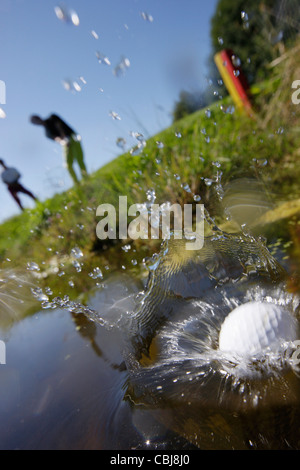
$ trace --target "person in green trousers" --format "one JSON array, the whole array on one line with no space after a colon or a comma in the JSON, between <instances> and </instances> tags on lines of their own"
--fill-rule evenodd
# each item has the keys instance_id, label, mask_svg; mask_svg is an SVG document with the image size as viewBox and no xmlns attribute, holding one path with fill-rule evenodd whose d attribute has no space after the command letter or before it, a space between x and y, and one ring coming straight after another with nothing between
<instances>
[{"instance_id":1,"label":"person in green trousers","mask_svg":"<svg viewBox=\"0 0 300 470\"><path fill-rule=\"evenodd\" d=\"M79 181L73 166L76 161L80 169L81 175L83 177L87 176L87 170L84 161L84 156L81 144L81 138L77 133L56 114L51 114L46 120L37 115L32 115L30 118L31 123L43 126L47 137L60 143L64 150L64 155L68 170L74 183L77 184Z\"/></svg>"}]
</instances>

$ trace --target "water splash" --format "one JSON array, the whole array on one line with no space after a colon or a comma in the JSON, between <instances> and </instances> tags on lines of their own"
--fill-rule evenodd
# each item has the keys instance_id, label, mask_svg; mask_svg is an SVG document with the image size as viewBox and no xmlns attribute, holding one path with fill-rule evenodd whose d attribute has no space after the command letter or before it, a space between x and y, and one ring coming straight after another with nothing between
<instances>
[{"instance_id":1,"label":"water splash","mask_svg":"<svg viewBox=\"0 0 300 470\"><path fill-rule=\"evenodd\" d=\"M77 13L72 9L68 9L67 7L63 6L56 6L54 9L56 15L58 19L64 22L69 24L73 24L74 26L78 26L80 23L79 17Z\"/></svg>"},{"instance_id":2,"label":"water splash","mask_svg":"<svg viewBox=\"0 0 300 470\"><path fill-rule=\"evenodd\" d=\"M4 270L4 269L0 271L0 308L1 312L0 319L0 326L2 329L8 328L15 322L20 320L36 302L32 300L31 289L36 287L31 277L32 273L12 270Z\"/></svg>"},{"instance_id":3,"label":"water splash","mask_svg":"<svg viewBox=\"0 0 300 470\"><path fill-rule=\"evenodd\" d=\"M126 280L120 277L120 284L106 282L99 291L98 301L92 307L71 301L68 296L50 298L46 292L34 292L42 302L42 308L63 308L75 314L83 314L90 320L107 329L118 329L122 338L122 349L128 375L125 397L137 406L142 405L145 410L165 410L162 418L173 430L201 448L216 446L228 448L236 447L259 446L259 438L271 441L275 437L269 433L275 428L270 423L282 413L281 422L287 423L286 407L298 406L297 391L299 384L300 361L293 361L300 341L283 341L275 351L266 349L246 358L229 355L219 349L219 335L224 320L234 309L248 302L264 302L284 308L299 322L300 301L297 296L288 292L286 284L287 273L270 253L264 242L246 233L228 234L216 226L209 213L205 211L206 222L209 230L202 249L195 253L184 250L185 240L170 239L163 243L160 252L147 261L149 276L145 288L126 289ZM156 197L155 190L149 189L146 194L146 208ZM291 424L291 432L285 436L287 443L292 443L294 428ZM261 421L257 426L256 416L266 421L266 427L260 432ZM102 281L102 271L94 270L91 274ZM127 243L123 250L128 252L131 248ZM253 426L255 430L254 436L248 432ZM220 418L223 425L218 426ZM239 430L246 424L246 429Z\"/></svg>"},{"instance_id":4,"label":"water splash","mask_svg":"<svg viewBox=\"0 0 300 470\"><path fill-rule=\"evenodd\" d=\"M258 447L260 437L272 447L271 420L282 414L281 421L286 423L285 406L292 407L297 403L298 378L300 361L292 361L299 344L298 340L282 341L274 351L267 348L248 357L229 355L219 349L219 335L222 324L232 310L248 302L266 302L286 309L295 320L299 322L300 299L289 293L286 287L286 274L262 242L246 235L230 235L217 230L211 237L206 238L203 249L196 255L187 253L182 245L183 240L169 240L163 246L161 253L152 259L147 287L130 319L130 341L125 342L125 359L130 376L127 392L128 398L137 405L164 410L177 432L202 448L218 445L227 448L249 446L249 429L243 430L239 443L237 439L237 423L247 423L256 430L251 442ZM213 416L220 416L224 425L219 429L213 421ZM291 442L296 441L292 431L284 437ZM267 425L260 436L257 430L261 428L264 419ZM262 421L258 425L255 421L257 412ZM220 444L212 444L211 434ZM235 415L235 423L230 422Z\"/></svg>"},{"instance_id":5,"label":"water splash","mask_svg":"<svg viewBox=\"0 0 300 470\"><path fill-rule=\"evenodd\" d=\"M141 16L143 20L150 22L150 23L153 22L154 19L152 15L148 13L143 11L143 12L140 13Z\"/></svg>"},{"instance_id":6,"label":"water splash","mask_svg":"<svg viewBox=\"0 0 300 470\"><path fill-rule=\"evenodd\" d=\"M110 110L109 115L113 120L121 120L121 119L120 115L116 112L115 111L111 111Z\"/></svg>"},{"instance_id":7,"label":"water splash","mask_svg":"<svg viewBox=\"0 0 300 470\"><path fill-rule=\"evenodd\" d=\"M130 66L130 60L126 57L122 57L118 64L115 67L113 71L113 74L117 77L119 77L125 74L127 70Z\"/></svg>"},{"instance_id":8,"label":"water splash","mask_svg":"<svg viewBox=\"0 0 300 470\"><path fill-rule=\"evenodd\" d=\"M109 66L111 65L110 59L104 54L98 51L96 51L96 56L99 63L102 64Z\"/></svg>"}]
</instances>

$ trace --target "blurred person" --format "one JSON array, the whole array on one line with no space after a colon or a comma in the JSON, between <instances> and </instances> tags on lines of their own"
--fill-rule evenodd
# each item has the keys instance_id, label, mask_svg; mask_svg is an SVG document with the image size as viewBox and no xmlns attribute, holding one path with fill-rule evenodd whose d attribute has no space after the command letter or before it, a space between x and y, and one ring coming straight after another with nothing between
<instances>
[{"instance_id":1,"label":"blurred person","mask_svg":"<svg viewBox=\"0 0 300 470\"><path fill-rule=\"evenodd\" d=\"M23 212L24 209L19 197L18 196L19 192L26 194L36 201L37 199L33 194L22 185L19 182L21 175L18 170L12 167L7 167L3 160L0 158L0 164L3 168L1 175L2 180L7 186L8 190Z\"/></svg>"},{"instance_id":2,"label":"blurred person","mask_svg":"<svg viewBox=\"0 0 300 470\"><path fill-rule=\"evenodd\" d=\"M81 144L81 138L77 133L56 114L51 114L47 119L43 119L39 116L33 114L30 118L31 123L42 126L44 127L46 135L49 139L54 140L60 144L63 148L65 161L72 180L76 185L79 181L73 166L74 162L77 162L81 172L81 176L84 177L87 175L87 170L84 161L84 156Z\"/></svg>"}]
</instances>

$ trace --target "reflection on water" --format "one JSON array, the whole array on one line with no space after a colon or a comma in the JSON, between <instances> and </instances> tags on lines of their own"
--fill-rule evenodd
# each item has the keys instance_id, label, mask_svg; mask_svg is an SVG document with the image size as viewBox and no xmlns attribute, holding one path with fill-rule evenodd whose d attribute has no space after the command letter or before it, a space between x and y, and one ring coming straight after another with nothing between
<instances>
[{"instance_id":1,"label":"reflection on water","mask_svg":"<svg viewBox=\"0 0 300 470\"><path fill-rule=\"evenodd\" d=\"M64 298L47 299L38 291L44 309L11 327L7 340L7 365L1 369L1 418L0 440L2 448L73 448L126 449L141 448L190 449L299 448L299 364L291 360L297 346L293 340L284 342L276 351L265 350L252 357L233 359L218 349L219 331L226 316L239 305L251 301L262 301L285 307L295 319L299 320L299 298L287 290L285 272L261 241L245 235L229 235L216 230L197 254L182 249L183 240L171 240L165 243L160 254L153 257L149 266L150 275L146 287L124 276L114 277L90 296L87 307Z\"/></svg>"},{"instance_id":2,"label":"reflection on water","mask_svg":"<svg viewBox=\"0 0 300 470\"><path fill-rule=\"evenodd\" d=\"M130 402L124 399L124 392L128 378L128 374L124 366L122 329L110 327L125 313L130 301L130 295L134 296L140 287L128 282L123 278L122 286L119 278L108 284L103 291L97 291L90 297L90 308L86 310L92 313L94 306L102 306L101 314L107 319L107 324L102 326L91 320L84 313L70 313L65 309L41 310L13 325L5 337L7 356L7 364L0 366L0 449L117 449L149 448L148 439L155 436L159 439L157 445L164 445L165 440L169 439L171 445L186 447L185 440L175 435L162 424L156 423L152 415L144 419L138 411L133 412ZM145 420L145 426L140 425Z\"/></svg>"},{"instance_id":3,"label":"reflection on water","mask_svg":"<svg viewBox=\"0 0 300 470\"><path fill-rule=\"evenodd\" d=\"M184 250L186 240L166 240L159 254L154 255L148 263L149 277L146 285L125 275L112 276L91 292L85 306L65 296L55 297L49 288L44 290L31 284L27 277L3 272L0 299L4 319L12 319L0 325L6 348L7 364L0 366L0 448L41 449L142 449L146 448L167 449L277 449L300 448L299 418L300 414L300 360L294 360L299 342L299 297L288 289L289 274L270 253L263 241L245 233L229 234L220 230L207 218L211 230L200 251ZM275 350L264 349L248 356L231 356L219 349L219 333L225 318L237 307L249 302L262 302L275 305L289 312L295 321L296 335L281 342ZM29 300L39 306L37 313L24 317Z\"/></svg>"},{"instance_id":4,"label":"reflection on water","mask_svg":"<svg viewBox=\"0 0 300 470\"><path fill-rule=\"evenodd\" d=\"M50 312L40 312L17 325L11 330L11 337L7 342L7 366L0 369L1 378L0 407L1 418L0 439L2 449L18 448L25 449L103 448L127 448L139 442L134 427L123 434L119 432L113 421L118 415L118 425L128 427L125 422L129 422L129 405L122 400L122 391L126 378L126 372L115 366L122 363L122 357L118 349L119 337L117 329L107 332L88 321L81 315L76 315L76 319L65 311L57 310ZM111 357L112 363L108 362L107 355Z\"/></svg>"},{"instance_id":5,"label":"reflection on water","mask_svg":"<svg viewBox=\"0 0 300 470\"><path fill-rule=\"evenodd\" d=\"M131 341L128 346L126 361L130 374L130 379L127 394L134 403L152 410L160 410L159 416L161 421L200 448L298 448L300 436L298 427L299 407L299 364L291 360L297 347L294 337L280 345L276 351L265 350L249 357L229 357L218 349L218 338L221 326L227 315L239 305L252 301L268 302L286 308L294 318L299 320L299 299L287 291L284 271L261 242L247 236L233 236L217 232L214 236L207 240L197 256L187 257L180 241L172 241L155 261L146 293L131 320Z\"/></svg>"}]
</instances>

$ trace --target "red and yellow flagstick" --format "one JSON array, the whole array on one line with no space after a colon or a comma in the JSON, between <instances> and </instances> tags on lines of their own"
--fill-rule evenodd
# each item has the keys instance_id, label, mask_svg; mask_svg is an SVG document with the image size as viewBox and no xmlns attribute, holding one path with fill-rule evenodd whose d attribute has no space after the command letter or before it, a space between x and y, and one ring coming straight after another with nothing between
<instances>
[{"instance_id":1,"label":"red and yellow flagstick","mask_svg":"<svg viewBox=\"0 0 300 470\"><path fill-rule=\"evenodd\" d=\"M236 106L239 110L246 111L248 115L253 116L253 111L251 103L249 99L249 87L246 78L241 69L241 68L233 63L234 57L235 57L233 51L229 50L223 50L214 55L214 59L223 81L234 102Z\"/></svg>"}]
</instances>

